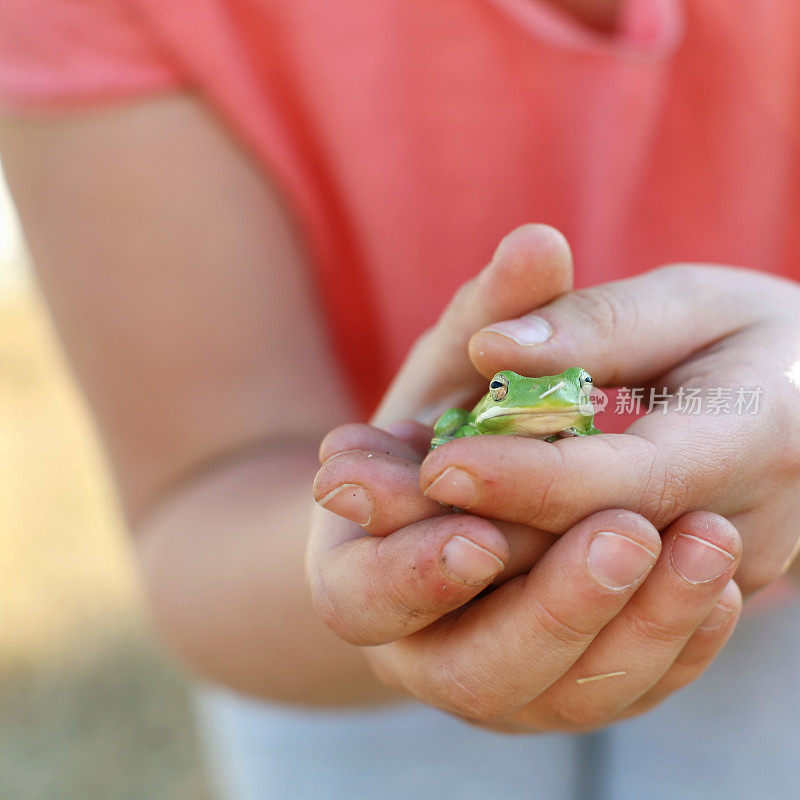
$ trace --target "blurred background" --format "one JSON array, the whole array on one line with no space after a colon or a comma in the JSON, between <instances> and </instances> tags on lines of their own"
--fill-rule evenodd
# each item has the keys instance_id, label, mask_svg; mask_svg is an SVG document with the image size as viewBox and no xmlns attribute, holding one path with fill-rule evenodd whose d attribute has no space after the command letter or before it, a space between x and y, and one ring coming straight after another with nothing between
<instances>
[{"instance_id":1,"label":"blurred background","mask_svg":"<svg viewBox=\"0 0 800 800\"><path fill-rule=\"evenodd\" d=\"M0 800L207 800L211 797L202 768L186 680L161 652L149 633L125 536L91 426L49 326L46 310L33 284L12 203L0 173Z\"/></svg>"}]
</instances>

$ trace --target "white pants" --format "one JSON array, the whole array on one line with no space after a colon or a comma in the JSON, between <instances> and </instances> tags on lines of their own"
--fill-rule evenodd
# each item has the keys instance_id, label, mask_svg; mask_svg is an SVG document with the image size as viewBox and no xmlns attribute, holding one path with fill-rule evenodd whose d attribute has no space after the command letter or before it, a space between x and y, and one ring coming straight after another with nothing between
<instances>
[{"instance_id":1,"label":"white pants","mask_svg":"<svg viewBox=\"0 0 800 800\"><path fill-rule=\"evenodd\" d=\"M800 800L800 592L785 593L779 605L766 601L747 611L730 643L700 679L650 713L592 736L508 736L485 732L415 703L386 710L321 712L256 702L213 689L201 689L198 695L199 714L220 795L224 800L343 800L463 800L495 798L518 800Z\"/></svg>"}]
</instances>

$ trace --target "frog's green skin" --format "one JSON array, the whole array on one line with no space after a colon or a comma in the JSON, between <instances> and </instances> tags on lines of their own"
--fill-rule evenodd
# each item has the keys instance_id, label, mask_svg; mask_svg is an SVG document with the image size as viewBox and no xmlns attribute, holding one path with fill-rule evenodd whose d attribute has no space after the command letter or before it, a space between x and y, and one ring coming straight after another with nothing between
<instances>
[{"instance_id":1,"label":"frog's green skin","mask_svg":"<svg viewBox=\"0 0 800 800\"><path fill-rule=\"evenodd\" d=\"M558 375L538 377L526 377L509 370L498 372L489 383L490 390L471 411L452 407L442 415L434 426L434 435L431 442L431 450L454 439L478 435L513 435L553 441L561 437L589 435L601 433L593 424L593 413L589 396L593 387L591 376L580 367L573 367Z\"/></svg>"}]
</instances>

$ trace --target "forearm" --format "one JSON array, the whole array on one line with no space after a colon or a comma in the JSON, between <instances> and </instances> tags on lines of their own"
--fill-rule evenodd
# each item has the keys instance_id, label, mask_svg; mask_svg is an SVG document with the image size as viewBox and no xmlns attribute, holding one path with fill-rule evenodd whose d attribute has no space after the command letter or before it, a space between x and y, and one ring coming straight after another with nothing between
<instances>
[{"instance_id":1,"label":"forearm","mask_svg":"<svg viewBox=\"0 0 800 800\"><path fill-rule=\"evenodd\" d=\"M286 445L234 460L196 480L160 503L135 529L138 554L155 626L171 648L198 674L247 693L288 702L316 704L368 703L391 699L389 691L375 680L359 649L339 641L313 612L304 577L304 554L310 514L310 479L317 463L312 447Z\"/></svg>"},{"instance_id":2,"label":"forearm","mask_svg":"<svg viewBox=\"0 0 800 800\"><path fill-rule=\"evenodd\" d=\"M377 689L357 649L340 643L313 614L304 581L303 561L312 478L317 465L312 446L276 449L224 461L219 455L244 442L310 438L352 415L321 316L306 244L284 203L284 198L194 92L174 92L41 120L0 120L4 162L41 280L65 349L95 417L128 514L139 521L134 526L152 617L165 639L195 671L243 691L298 702L357 702L377 698ZM197 464L218 463L198 477Z\"/></svg>"}]
</instances>

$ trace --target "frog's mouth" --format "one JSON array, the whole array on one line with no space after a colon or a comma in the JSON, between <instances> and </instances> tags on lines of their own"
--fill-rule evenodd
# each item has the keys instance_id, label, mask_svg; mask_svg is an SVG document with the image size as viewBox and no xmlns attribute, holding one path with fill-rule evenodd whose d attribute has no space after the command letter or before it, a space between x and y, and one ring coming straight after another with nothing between
<instances>
[{"instance_id":1,"label":"frog's mouth","mask_svg":"<svg viewBox=\"0 0 800 800\"><path fill-rule=\"evenodd\" d=\"M523 433L527 435L545 435L569 427L569 422L579 420L583 415L580 405L571 405L556 409L494 406L483 411L476 419L477 425L496 419L500 425L511 433L516 432Z\"/></svg>"}]
</instances>

